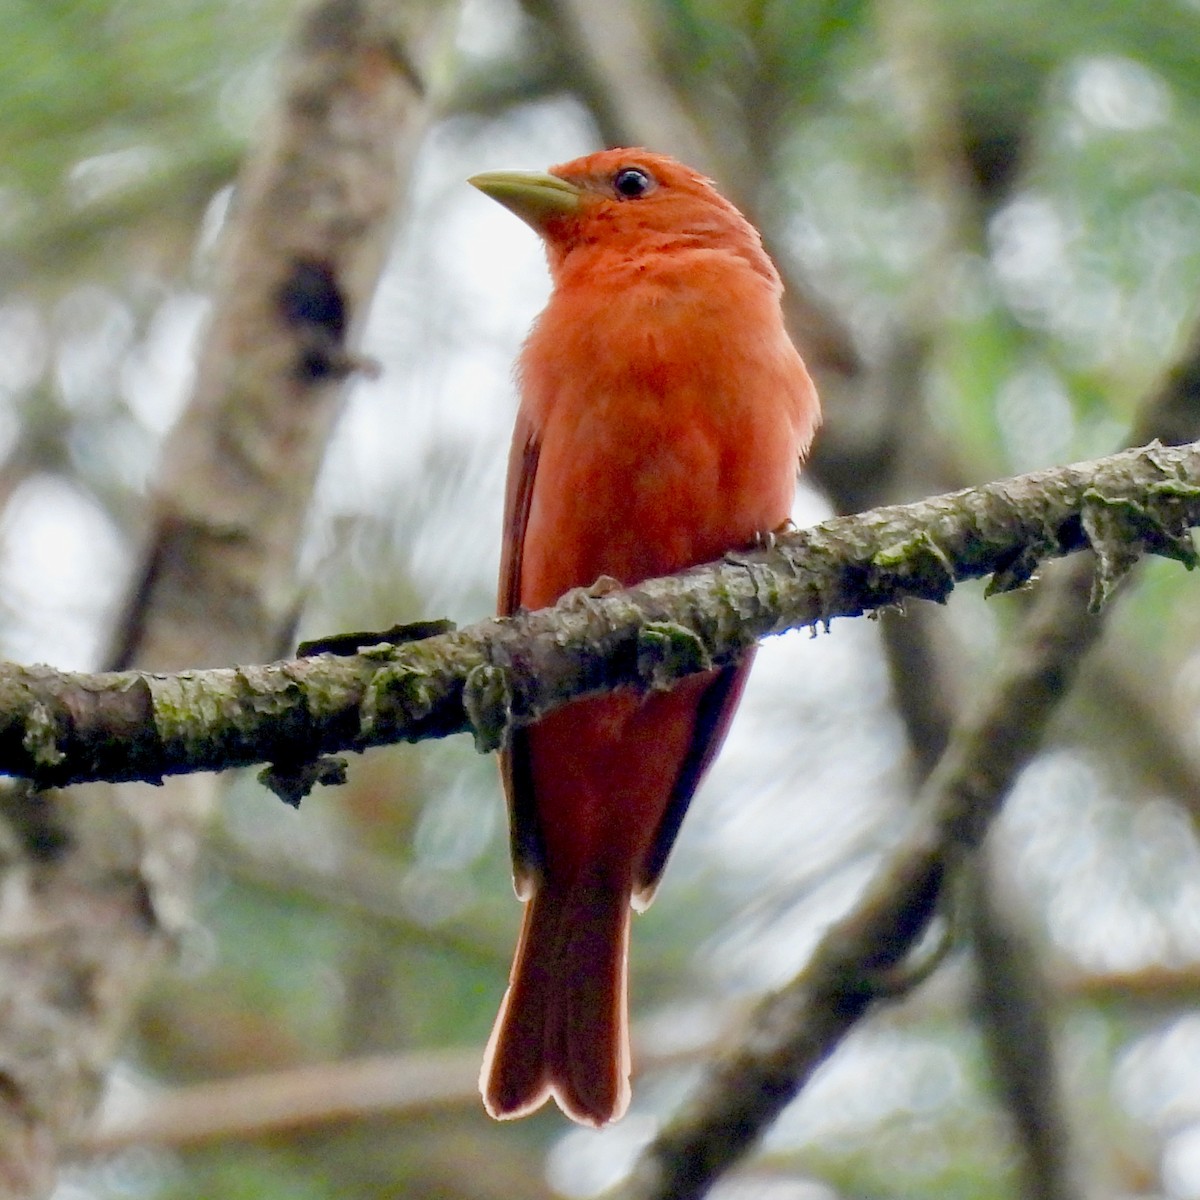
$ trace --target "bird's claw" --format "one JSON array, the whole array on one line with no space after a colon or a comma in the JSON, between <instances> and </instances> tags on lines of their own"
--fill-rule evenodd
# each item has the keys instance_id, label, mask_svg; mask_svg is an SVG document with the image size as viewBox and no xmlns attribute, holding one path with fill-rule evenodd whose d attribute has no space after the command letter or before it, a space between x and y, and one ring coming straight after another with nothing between
<instances>
[{"instance_id":1,"label":"bird's claw","mask_svg":"<svg viewBox=\"0 0 1200 1200\"><path fill-rule=\"evenodd\" d=\"M753 539L753 548L770 551L774 549L778 543L779 539L797 531L797 526L788 518L774 529L756 532Z\"/></svg>"}]
</instances>

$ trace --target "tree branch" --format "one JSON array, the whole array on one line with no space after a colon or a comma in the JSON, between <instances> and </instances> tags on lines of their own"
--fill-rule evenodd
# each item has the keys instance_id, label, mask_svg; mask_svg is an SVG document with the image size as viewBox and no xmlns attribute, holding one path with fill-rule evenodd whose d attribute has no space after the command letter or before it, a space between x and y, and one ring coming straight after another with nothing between
<instances>
[{"instance_id":1,"label":"tree branch","mask_svg":"<svg viewBox=\"0 0 1200 1200\"><path fill-rule=\"evenodd\" d=\"M227 1139L242 1140L285 1129L310 1128L333 1122L381 1114L403 1119L426 1120L432 1111L478 1111L478 1046L343 1059L155 1090L134 1110L108 1113L96 1128L79 1132L69 1147L74 1159L117 1153L132 1146L197 1146ZM1127 974L1066 974L1055 979L1056 991L1081 1006L1131 1007L1169 1012L1194 1008L1200 997L1200 969L1194 963L1177 968L1153 967ZM663 1053L650 1036L640 1037L635 1029L635 1072L648 1075L659 1069L706 1062L717 1047L714 1042Z\"/></svg>"},{"instance_id":2,"label":"tree branch","mask_svg":"<svg viewBox=\"0 0 1200 1200\"><path fill-rule=\"evenodd\" d=\"M77 1155L107 1154L134 1144L189 1146L229 1137L242 1138L383 1112L423 1118L442 1108L478 1101L478 1051L473 1048L363 1058L219 1080L159 1092L143 1112L105 1124L80 1136L71 1149Z\"/></svg>"},{"instance_id":3,"label":"tree branch","mask_svg":"<svg viewBox=\"0 0 1200 1200\"><path fill-rule=\"evenodd\" d=\"M623 1196L628 1200L687 1200L704 1195L717 1177L740 1159L876 1001L895 994L905 983L903 962L926 933L956 872L980 844L1016 776L1036 752L1048 719L1067 690L1082 656L1103 627L1098 619L1064 619L1064 611L1084 613L1094 582L1073 562L1057 573L1064 587L1045 587L983 702L964 718L922 792L908 833L853 910L828 930L804 971L757 1006L735 1050L716 1064L696 1094L645 1151Z\"/></svg>"},{"instance_id":4,"label":"tree branch","mask_svg":"<svg viewBox=\"0 0 1200 1200\"><path fill-rule=\"evenodd\" d=\"M1009 590L1027 581L1041 562L1089 546L1098 553L1090 604L1097 609L1143 551L1195 565L1197 556L1189 529L1200 521L1200 442L1176 448L1148 447L925 500L834 520L779 538L773 548L728 555L722 561L620 592L610 579L567 595L557 606L413 642L373 645L348 658L328 654L265 665L167 674L120 672L90 675L11 665L0 670L0 770L50 784L102 779L158 782L166 775L271 761L293 771L327 753L472 731L482 751L500 746L509 731L576 697L622 686L665 688L686 675L731 661L756 638L900 604L908 597L944 601L959 581L991 575L991 592Z\"/></svg>"}]
</instances>

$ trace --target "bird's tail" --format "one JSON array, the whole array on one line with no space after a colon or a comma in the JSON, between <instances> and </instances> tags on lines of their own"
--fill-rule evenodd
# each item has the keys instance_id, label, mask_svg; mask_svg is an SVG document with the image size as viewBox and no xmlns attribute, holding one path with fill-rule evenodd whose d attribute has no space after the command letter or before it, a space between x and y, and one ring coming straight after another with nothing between
<instances>
[{"instance_id":1,"label":"bird's tail","mask_svg":"<svg viewBox=\"0 0 1200 1200\"><path fill-rule=\"evenodd\" d=\"M624 1114L630 1099L626 985L626 966L630 916L629 889L540 880L526 906L510 982L488 1045L481 1074L481 1090L488 1113L503 1120L531 1112L552 1095L567 1117L597 1127Z\"/></svg>"}]
</instances>

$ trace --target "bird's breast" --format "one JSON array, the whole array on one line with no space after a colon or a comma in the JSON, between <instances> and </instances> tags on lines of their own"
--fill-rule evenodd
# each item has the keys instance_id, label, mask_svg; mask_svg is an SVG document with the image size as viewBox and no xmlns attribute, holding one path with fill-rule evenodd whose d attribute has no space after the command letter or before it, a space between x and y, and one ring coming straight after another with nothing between
<instances>
[{"instance_id":1,"label":"bird's breast","mask_svg":"<svg viewBox=\"0 0 1200 1200\"><path fill-rule=\"evenodd\" d=\"M528 342L522 365L522 402L539 437L540 450L525 536L521 572L521 602L529 607L551 603L570 587L588 585L603 573L630 584L713 558L780 524L789 513L800 446L795 411L799 389L811 386L783 329L775 300L739 307L706 292L683 303L682 290L659 278L611 298L607 306L589 311L582 304L552 302Z\"/></svg>"}]
</instances>

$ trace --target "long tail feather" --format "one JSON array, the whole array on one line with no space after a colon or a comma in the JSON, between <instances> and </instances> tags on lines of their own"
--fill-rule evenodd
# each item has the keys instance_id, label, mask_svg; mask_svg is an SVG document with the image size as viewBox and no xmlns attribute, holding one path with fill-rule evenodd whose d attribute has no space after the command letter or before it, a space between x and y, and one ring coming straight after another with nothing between
<instances>
[{"instance_id":1,"label":"long tail feather","mask_svg":"<svg viewBox=\"0 0 1200 1200\"><path fill-rule=\"evenodd\" d=\"M622 1115L628 1105L630 1065L626 1008L626 963L630 913L628 892L619 888L540 881L526 908L510 982L488 1045L481 1074L481 1090L488 1113L501 1119L525 1116L553 1096L565 1114L579 1123L599 1126Z\"/></svg>"}]
</instances>

